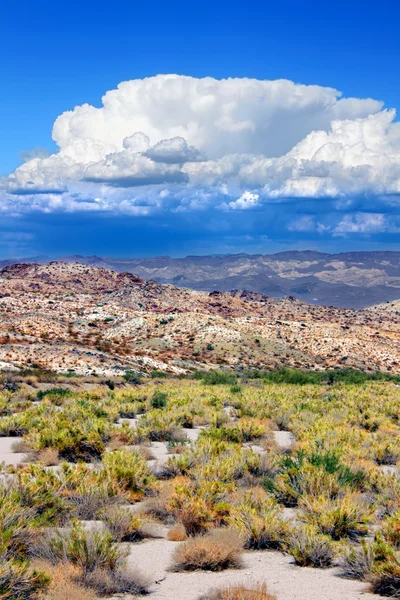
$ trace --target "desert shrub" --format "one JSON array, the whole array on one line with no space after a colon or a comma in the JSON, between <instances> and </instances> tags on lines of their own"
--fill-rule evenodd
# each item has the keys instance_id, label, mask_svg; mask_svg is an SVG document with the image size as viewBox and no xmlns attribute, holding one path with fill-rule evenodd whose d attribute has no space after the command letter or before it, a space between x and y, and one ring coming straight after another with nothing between
<instances>
[{"instance_id":1,"label":"desert shrub","mask_svg":"<svg viewBox=\"0 0 400 600\"><path fill-rule=\"evenodd\" d=\"M333 546L330 537L316 533L312 528L305 528L295 532L289 541L288 553L293 557L296 564L305 567L310 567L325 568L331 566L335 555Z\"/></svg>"},{"instance_id":2,"label":"desert shrub","mask_svg":"<svg viewBox=\"0 0 400 600\"><path fill-rule=\"evenodd\" d=\"M67 503L61 495L57 493L58 478L52 473L45 471L38 465L28 465L23 469L18 469L15 475L15 480L11 489L12 494L17 500L27 518L29 518L31 526L45 526L58 524L64 520L68 515L70 511Z\"/></svg>"},{"instance_id":3,"label":"desert shrub","mask_svg":"<svg viewBox=\"0 0 400 600\"><path fill-rule=\"evenodd\" d=\"M102 465L102 475L108 482L109 487L113 489L116 494L121 493L127 493L132 500L137 500L153 487L155 481L154 477L150 471L145 459L140 452L123 449L106 453L103 458Z\"/></svg>"},{"instance_id":4,"label":"desert shrub","mask_svg":"<svg viewBox=\"0 0 400 600\"><path fill-rule=\"evenodd\" d=\"M365 580L371 572L373 561L373 553L371 545L363 542L360 546L352 546L346 550L340 562L341 570L341 576L352 579L361 580Z\"/></svg>"},{"instance_id":5,"label":"desert shrub","mask_svg":"<svg viewBox=\"0 0 400 600\"><path fill-rule=\"evenodd\" d=\"M40 569L50 575L50 583L46 592L46 600L96 600L97 596L95 595L94 591L85 586L81 583L82 573L80 569L74 565L67 563L54 566L49 563L39 561Z\"/></svg>"},{"instance_id":6,"label":"desert shrub","mask_svg":"<svg viewBox=\"0 0 400 600\"><path fill-rule=\"evenodd\" d=\"M102 511L107 507L113 504L116 500L115 496L110 496L107 490L103 487L99 487L92 483L88 485L84 483L75 490L69 495L69 500L73 507L73 514L78 518L84 520L90 520L97 519Z\"/></svg>"},{"instance_id":7,"label":"desert shrub","mask_svg":"<svg viewBox=\"0 0 400 600\"><path fill-rule=\"evenodd\" d=\"M145 414L141 419L135 431L136 443L141 443L146 440L155 441L173 441L178 442L186 440L186 436L176 422L173 416L160 409L154 409Z\"/></svg>"},{"instance_id":8,"label":"desert shrub","mask_svg":"<svg viewBox=\"0 0 400 600\"><path fill-rule=\"evenodd\" d=\"M183 524L182 523L178 523L173 526L173 527L169 529L167 536L169 541L181 542L186 540L187 539L187 535L186 530Z\"/></svg>"},{"instance_id":9,"label":"desert shrub","mask_svg":"<svg viewBox=\"0 0 400 600\"><path fill-rule=\"evenodd\" d=\"M243 504L236 507L232 510L228 518L228 522L240 535L244 541L244 548L261 550L264 549L284 549L286 545L292 530L290 523L286 520L282 518L280 508L270 501L266 500L262 501L258 506L251 503L250 499L247 495Z\"/></svg>"},{"instance_id":10,"label":"desert shrub","mask_svg":"<svg viewBox=\"0 0 400 600\"><path fill-rule=\"evenodd\" d=\"M6 373L0 377L0 385L2 389L11 392L16 392L20 389L21 379L22 378L20 378L14 374L10 373L8 374Z\"/></svg>"},{"instance_id":11,"label":"desert shrub","mask_svg":"<svg viewBox=\"0 0 400 600\"><path fill-rule=\"evenodd\" d=\"M55 466L59 464L59 452L55 448L51 448L49 447L39 452L38 459L38 460L46 466Z\"/></svg>"},{"instance_id":12,"label":"desert shrub","mask_svg":"<svg viewBox=\"0 0 400 600\"><path fill-rule=\"evenodd\" d=\"M124 379L131 384L138 385L142 383L142 378L139 373L129 370L128 369L123 376Z\"/></svg>"},{"instance_id":13,"label":"desert shrub","mask_svg":"<svg viewBox=\"0 0 400 600\"><path fill-rule=\"evenodd\" d=\"M225 587L213 590L202 596L199 600L276 600L276 596L268 593L266 584L252 586L247 584L234 584L226 586Z\"/></svg>"},{"instance_id":14,"label":"desert shrub","mask_svg":"<svg viewBox=\"0 0 400 600\"><path fill-rule=\"evenodd\" d=\"M177 521L184 527L186 532L190 535L195 535L207 531L214 523L212 505L204 498L192 494L189 488L184 489L178 488L176 492L170 500L168 504L168 509Z\"/></svg>"},{"instance_id":15,"label":"desert shrub","mask_svg":"<svg viewBox=\"0 0 400 600\"><path fill-rule=\"evenodd\" d=\"M37 598L40 592L45 591L49 584L50 580L46 574L40 571L32 570L25 564L13 564L10 562L5 562L0 565L0 597L4 600L29 600Z\"/></svg>"},{"instance_id":16,"label":"desert shrub","mask_svg":"<svg viewBox=\"0 0 400 600\"><path fill-rule=\"evenodd\" d=\"M14 491L4 486L0 488L0 561L4 561L13 560L23 562L29 555L30 549L36 537L36 531L33 525L34 512L22 504L20 496Z\"/></svg>"},{"instance_id":17,"label":"desert shrub","mask_svg":"<svg viewBox=\"0 0 400 600\"><path fill-rule=\"evenodd\" d=\"M116 506L109 508L102 513L101 516L112 536L113 541L117 542L126 541L135 541L142 538L143 536L141 532L142 520L138 517L134 516L130 511Z\"/></svg>"},{"instance_id":18,"label":"desert shrub","mask_svg":"<svg viewBox=\"0 0 400 600\"><path fill-rule=\"evenodd\" d=\"M153 395L151 399L151 407L154 409L158 409L165 408L167 405L168 398L168 394L165 392L160 391L162 390L156 390Z\"/></svg>"},{"instance_id":19,"label":"desert shrub","mask_svg":"<svg viewBox=\"0 0 400 600\"><path fill-rule=\"evenodd\" d=\"M230 392L233 394L240 394L242 391L242 387L239 385L235 384L230 387Z\"/></svg>"},{"instance_id":20,"label":"desert shrub","mask_svg":"<svg viewBox=\"0 0 400 600\"><path fill-rule=\"evenodd\" d=\"M57 397L55 396L62 398L68 396L72 393L70 389L68 388L57 387L53 387L45 390L42 390L38 391L37 396L38 400L41 400L47 396L52 395L50 396Z\"/></svg>"},{"instance_id":21,"label":"desert shrub","mask_svg":"<svg viewBox=\"0 0 400 600\"><path fill-rule=\"evenodd\" d=\"M217 529L209 533L191 538L181 544L175 551L173 555L173 564L171 569L176 571L195 570L205 570L218 571L230 568L240 568L242 565L241 557L242 545L239 536L231 530Z\"/></svg>"},{"instance_id":22,"label":"desert shrub","mask_svg":"<svg viewBox=\"0 0 400 600\"><path fill-rule=\"evenodd\" d=\"M218 428L210 429L205 435L215 439L223 440L236 443L243 443L258 439L265 435L266 431L265 425L260 421L256 419L245 418Z\"/></svg>"},{"instance_id":23,"label":"desert shrub","mask_svg":"<svg viewBox=\"0 0 400 600\"><path fill-rule=\"evenodd\" d=\"M123 402L119 407L119 414L121 418L129 419L130 418L135 418L138 413L138 404L134 402Z\"/></svg>"},{"instance_id":24,"label":"desert shrub","mask_svg":"<svg viewBox=\"0 0 400 600\"><path fill-rule=\"evenodd\" d=\"M369 578L371 582L371 588L373 592L385 596L396 597L400 597L400 561L396 551L384 538L379 531L375 537L374 541L371 548L373 558L372 563L371 573Z\"/></svg>"},{"instance_id":25,"label":"desert shrub","mask_svg":"<svg viewBox=\"0 0 400 600\"><path fill-rule=\"evenodd\" d=\"M122 552L114 543L110 532L98 529L85 531L82 526L78 521L74 521L71 529L62 531L49 531L39 538L36 545L32 551L34 556L40 559L48 561L54 565L60 562L64 562L68 561L78 566L84 572L91 572L98 568L113 571L120 565L124 556Z\"/></svg>"},{"instance_id":26,"label":"desert shrub","mask_svg":"<svg viewBox=\"0 0 400 600\"><path fill-rule=\"evenodd\" d=\"M105 448L106 435L104 421L99 419L95 420L87 420L89 415L81 414L82 421L74 420L69 419L67 415L61 415L49 421L39 430L30 436L33 446L40 450L50 447L57 450L61 458L70 462L77 462L81 460L88 462L96 461L100 460Z\"/></svg>"},{"instance_id":27,"label":"desert shrub","mask_svg":"<svg viewBox=\"0 0 400 600\"><path fill-rule=\"evenodd\" d=\"M29 445L26 440L23 439L15 441L12 445L12 451L16 453L26 453L30 452L31 449Z\"/></svg>"},{"instance_id":28,"label":"desert shrub","mask_svg":"<svg viewBox=\"0 0 400 600\"><path fill-rule=\"evenodd\" d=\"M166 504L166 508L177 522L183 525L188 535L194 535L205 532L211 528L219 526L226 523L226 518L229 513L230 507L227 503L223 501L227 488L223 482L207 480L202 483L198 482L196 484L182 477L182 484L179 478Z\"/></svg>"},{"instance_id":29,"label":"desert shrub","mask_svg":"<svg viewBox=\"0 0 400 600\"><path fill-rule=\"evenodd\" d=\"M353 470L342 462L337 454L329 450L325 451L315 450L308 452L300 449L294 456L286 456L282 457L278 473L274 479L265 481L267 488L274 493L279 500L287 506L296 506L300 498L305 495L316 496L326 495L331 498L335 498L341 490L358 490L365 480L365 473L361 470Z\"/></svg>"},{"instance_id":30,"label":"desert shrub","mask_svg":"<svg viewBox=\"0 0 400 600\"><path fill-rule=\"evenodd\" d=\"M108 596L116 594L144 594L148 592L148 588L150 584L150 580L145 576L136 570L127 570L120 568L114 571L100 568L96 568L95 570L85 573L81 581L87 586L96 591L99 596Z\"/></svg>"},{"instance_id":31,"label":"desert shrub","mask_svg":"<svg viewBox=\"0 0 400 600\"><path fill-rule=\"evenodd\" d=\"M304 520L315 527L320 533L329 535L335 540L339 540L347 537L353 540L368 533L368 529L371 518L371 509L367 507L365 503L358 498L350 494L348 494L343 497L339 497L332 500L323 496L318 498L306 497L301 501L300 506L302 510Z\"/></svg>"},{"instance_id":32,"label":"desert shrub","mask_svg":"<svg viewBox=\"0 0 400 600\"><path fill-rule=\"evenodd\" d=\"M168 373L165 372L158 369L153 369L150 375L152 379L164 379L169 377Z\"/></svg>"},{"instance_id":33,"label":"desert shrub","mask_svg":"<svg viewBox=\"0 0 400 600\"><path fill-rule=\"evenodd\" d=\"M236 384L237 378L234 372L228 371L203 371L196 373L196 378L201 380L206 385L232 385Z\"/></svg>"},{"instance_id":34,"label":"desert shrub","mask_svg":"<svg viewBox=\"0 0 400 600\"><path fill-rule=\"evenodd\" d=\"M378 465L396 465L399 459L400 455L400 446L397 440L395 441L384 439L374 441L371 447L372 457Z\"/></svg>"},{"instance_id":35,"label":"desert shrub","mask_svg":"<svg viewBox=\"0 0 400 600\"><path fill-rule=\"evenodd\" d=\"M400 511L396 511L395 513L384 520L382 524L382 532L386 540L391 544L398 550L400 549Z\"/></svg>"}]
</instances>

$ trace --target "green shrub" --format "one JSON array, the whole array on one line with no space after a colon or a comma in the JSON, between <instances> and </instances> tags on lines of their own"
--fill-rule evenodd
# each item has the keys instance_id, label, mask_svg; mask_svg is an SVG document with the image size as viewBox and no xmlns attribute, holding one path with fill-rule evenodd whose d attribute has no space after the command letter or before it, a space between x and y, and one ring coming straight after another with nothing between
<instances>
[{"instance_id":1,"label":"green shrub","mask_svg":"<svg viewBox=\"0 0 400 600\"><path fill-rule=\"evenodd\" d=\"M129 370L128 371L127 370L123 376L123 377L126 381L132 384L138 385L138 384L142 383L142 378L139 373Z\"/></svg>"},{"instance_id":2,"label":"green shrub","mask_svg":"<svg viewBox=\"0 0 400 600\"><path fill-rule=\"evenodd\" d=\"M201 371L196 374L196 379L201 379L205 385L232 385L236 384L237 378L234 372L228 371Z\"/></svg>"},{"instance_id":3,"label":"green shrub","mask_svg":"<svg viewBox=\"0 0 400 600\"><path fill-rule=\"evenodd\" d=\"M156 390L153 395L151 399L151 406L153 409L157 409L164 408L167 406L168 394L159 390Z\"/></svg>"},{"instance_id":4,"label":"green shrub","mask_svg":"<svg viewBox=\"0 0 400 600\"><path fill-rule=\"evenodd\" d=\"M53 387L45 390L42 390L38 391L37 396L38 400L42 400L44 398L49 395L53 396L64 397L71 395L72 391L68 388L57 387Z\"/></svg>"}]
</instances>

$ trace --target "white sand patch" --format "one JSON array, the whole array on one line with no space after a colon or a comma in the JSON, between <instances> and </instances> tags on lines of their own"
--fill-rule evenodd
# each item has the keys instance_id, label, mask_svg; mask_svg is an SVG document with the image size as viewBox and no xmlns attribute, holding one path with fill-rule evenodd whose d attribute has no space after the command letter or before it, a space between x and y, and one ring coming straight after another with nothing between
<instances>
[{"instance_id":1,"label":"white sand patch","mask_svg":"<svg viewBox=\"0 0 400 600\"><path fill-rule=\"evenodd\" d=\"M17 442L23 438L17 437L0 437L0 463L4 463L7 465L17 465L21 463L28 456L24 453L17 453L12 451L13 444Z\"/></svg>"},{"instance_id":2,"label":"white sand patch","mask_svg":"<svg viewBox=\"0 0 400 600\"><path fill-rule=\"evenodd\" d=\"M367 593L367 584L337 577L337 569L318 569L295 567L291 558L276 552L245 552L244 557L244 568L237 570L229 570L217 573L213 572L173 573L167 571L171 564L173 552L179 544L163 540L149 540L139 544L132 545L127 564L129 568L139 569L150 576L153 582L151 589L151 600L197 600L203 594L212 588L237 583L246 583L250 584L266 582L270 592L276 594L278 600L383 600L381 596Z\"/></svg>"},{"instance_id":3,"label":"white sand patch","mask_svg":"<svg viewBox=\"0 0 400 600\"><path fill-rule=\"evenodd\" d=\"M295 437L294 436L291 432L287 431L273 431L274 437L277 444L281 449L286 450L290 449L293 445L295 441Z\"/></svg>"},{"instance_id":4,"label":"white sand patch","mask_svg":"<svg viewBox=\"0 0 400 600\"><path fill-rule=\"evenodd\" d=\"M196 443L201 432L202 428L182 428L182 431L186 436L189 441L193 443Z\"/></svg>"}]
</instances>

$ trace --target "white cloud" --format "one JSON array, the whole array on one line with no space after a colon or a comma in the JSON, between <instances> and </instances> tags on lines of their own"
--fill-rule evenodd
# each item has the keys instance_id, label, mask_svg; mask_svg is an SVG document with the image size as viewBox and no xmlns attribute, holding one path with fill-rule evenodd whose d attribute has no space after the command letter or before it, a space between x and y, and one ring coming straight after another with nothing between
<instances>
[{"instance_id":1,"label":"white cloud","mask_svg":"<svg viewBox=\"0 0 400 600\"><path fill-rule=\"evenodd\" d=\"M226 203L221 204L221 208L235 210L249 210L258 206L260 206L260 199L259 194L253 193L249 191L245 191L237 200Z\"/></svg>"},{"instance_id":2,"label":"white cloud","mask_svg":"<svg viewBox=\"0 0 400 600\"><path fill-rule=\"evenodd\" d=\"M38 146L30 150L22 150L20 153L20 157L22 161L23 162L27 162L35 158L45 158L49 156L49 152L44 148Z\"/></svg>"},{"instance_id":3,"label":"white cloud","mask_svg":"<svg viewBox=\"0 0 400 600\"><path fill-rule=\"evenodd\" d=\"M287 80L268 81L243 78L217 80L210 77L199 79L192 77L173 75L160 75L153 77L123 82L114 90L109 91L102 97L103 107L97 108L86 104L64 113L56 121L53 128L53 139L62 149L70 143L72 139L92 139L121 150L124 138L141 131L150 138L152 144L179 136L212 158L217 158L233 152L278 156L287 152L312 130L328 129L332 120L367 116L381 110L381 103L370 99L341 99L338 91L328 87L299 85Z\"/></svg>"},{"instance_id":4,"label":"white cloud","mask_svg":"<svg viewBox=\"0 0 400 600\"><path fill-rule=\"evenodd\" d=\"M400 229L383 214L377 213L357 213L353 215L345 215L344 217L334 229L334 235L339 236L344 236L348 234L362 234L391 233L400 232Z\"/></svg>"},{"instance_id":5,"label":"white cloud","mask_svg":"<svg viewBox=\"0 0 400 600\"><path fill-rule=\"evenodd\" d=\"M176 164L182 164L188 162L204 161L205 157L193 146L189 146L185 139L181 137L175 137L170 139L160 141L151 148L146 151L146 156L157 162Z\"/></svg>"},{"instance_id":6,"label":"white cloud","mask_svg":"<svg viewBox=\"0 0 400 600\"><path fill-rule=\"evenodd\" d=\"M265 81L242 78L220 80L169 75L161 75L141 80L126 81L104 95L100 109L86 104L60 115L53 126L53 137L60 150L51 156L34 156L1 183L0 211L16 213L29 210L55 211L106 210L143 214L158 210L201 210L212 205L230 210L249 210L258 208L267 202L290 198L333 198L345 200L364 195L374 196L379 203L400 194L400 124L394 122L395 112L383 110L380 102L370 99L342 98L340 93L332 88L300 85L287 80Z\"/></svg>"}]
</instances>

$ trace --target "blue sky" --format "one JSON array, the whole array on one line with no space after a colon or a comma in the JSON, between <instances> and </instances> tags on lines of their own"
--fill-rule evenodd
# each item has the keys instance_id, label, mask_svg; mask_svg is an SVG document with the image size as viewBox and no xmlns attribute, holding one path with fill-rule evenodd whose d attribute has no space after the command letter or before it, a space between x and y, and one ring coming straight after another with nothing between
<instances>
[{"instance_id":1,"label":"blue sky","mask_svg":"<svg viewBox=\"0 0 400 600\"><path fill-rule=\"evenodd\" d=\"M316 248L328 250L397 248L399 228L400 135L394 114L385 119L382 109L400 109L400 90L397 76L400 48L397 29L400 7L394 0L367 4L362 1L326 3L312 1L248 2L203 1L200 5L181 1L136 3L116 0L112 3L38 0L9 3L3 7L0 23L0 177L0 256L71 252L133 255L277 251L288 248ZM81 109L61 119L52 141L52 125L63 113L85 105L102 108L102 95L131 79L140 83L112 95L110 108L94 118L91 110ZM218 108L198 108L205 95L198 92L198 81L205 77L218 80L206 98ZM157 79L150 87L139 82L159 74L178 74L195 79L171 82ZM17 171L22 159L38 157L40 163L28 175ZM283 79L295 85L249 84ZM217 85L219 80L235 77L235 87ZM332 133L331 122L348 122ZM109 123L100 135L98 118ZM358 99L342 102L330 89L338 90L344 99ZM195 106L193 114L184 115L189 103ZM57 157L48 164L45 152ZM68 159L58 160L60 147ZM112 118L118 119L114 135ZM228 105L230 93L235 106ZM326 141L318 132L330 135Z\"/></svg>"}]
</instances>

